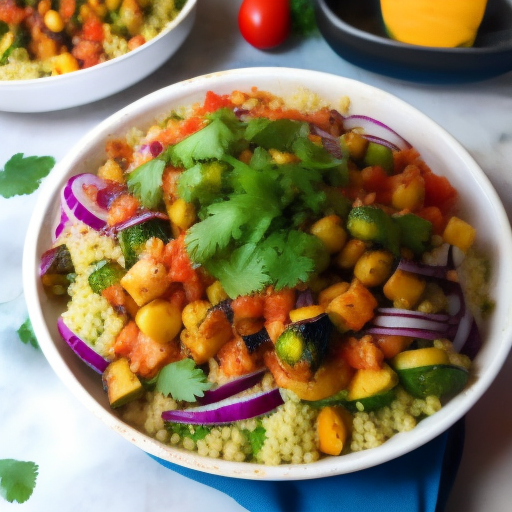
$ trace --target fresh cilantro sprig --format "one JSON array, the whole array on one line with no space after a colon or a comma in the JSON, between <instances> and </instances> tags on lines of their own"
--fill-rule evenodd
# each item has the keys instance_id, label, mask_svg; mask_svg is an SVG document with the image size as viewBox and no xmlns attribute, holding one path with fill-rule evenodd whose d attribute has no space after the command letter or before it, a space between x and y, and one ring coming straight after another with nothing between
<instances>
[{"instance_id":1,"label":"fresh cilantro sprig","mask_svg":"<svg viewBox=\"0 0 512 512\"><path fill-rule=\"evenodd\" d=\"M251 446L252 452L254 458L262 448L266 438L266 430L259 421L256 428L252 430L245 429L241 431L247 438Z\"/></svg>"},{"instance_id":2,"label":"fresh cilantro sprig","mask_svg":"<svg viewBox=\"0 0 512 512\"><path fill-rule=\"evenodd\" d=\"M7 199L17 195L25 195L33 193L39 187L41 180L47 176L55 164L55 158L48 156L41 157L35 156L24 157L23 153L17 153L9 159L5 165L4 169L0 170L0 195Z\"/></svg>"},{"instance_id":3,"label":"fresh cilantro sprig","mask_svg":"<svg viewBox=\"0 0 512 512\"><path fill-rule=\"evenodd\" d=\"M27 501L32 494L35 487L39 466L33 462L20 461L13 459L0 459L0 495L6 500L11 503L16 502L21 504Z\"/></svg>"},{"instance_id":4,"label":"fresh cilantro sprig","mask_svg":"<svg viewBox=\"0 0 512 512\"><path fill-rule=\"evenodd\" d=\"M155 158L143 164L131 172L128 176L127 181L128 189L141 203L145 207L149 209L157 209L161 202L163 197L162 186L162 178L165 167L165 161Z\"/></svg>"},{"instance_id":5,"label":"fresh cilantro sprig","mask_svg":"<svg viewBox=\"0 0 512 512\"><path fill-rule=\"evenodd\" d=\"M205 391L211 388L212 383L208 381L204 372L196 366L193 360L187 358L176 362L170 363L161 369L158 375L156 383L156 390L167 396L171 395L174 400L191 402L195 402L197 397L203 397Z\"/></svg>"},{"instance_id":6,"label":"fresh cilantro sprig","mask_svg":"<svg viewBox=\"0 0 512 512\"><path fill-rule=\"evenodd\" d=\"M33 329L31 322L29 318L20 326L20 327L17 331L18 336L23 343L32 345L35 349L39 347L38 342Z\"/></svg>"}]
</instances>

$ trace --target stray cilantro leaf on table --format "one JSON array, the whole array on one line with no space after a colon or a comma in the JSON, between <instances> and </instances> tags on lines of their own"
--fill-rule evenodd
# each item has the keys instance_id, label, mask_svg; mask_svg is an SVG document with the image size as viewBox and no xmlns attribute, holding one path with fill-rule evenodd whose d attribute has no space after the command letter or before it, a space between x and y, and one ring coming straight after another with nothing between
<instances>
[{"instance_id":1,"label":"stray cilantro leaf on table","mask_svg":"<svg viewBox=\"0 0 512 512\"><path fill-rule=\"evenodd\" d=\"M170 394L174 400L180 400L190 402L195 402L197 397L203 397L205 391L211 388L212 383L208 381L204 372L196 366L193 360L189 359L184 359L180 361L168 364L159 372L156 385L156 390L167 396Z\"/></svg>"},{"instance_id":2,"label":"stray cilantro leaf on table","mask_svg":"<svg viewBox=\"0 0 512 512\"><path fill-rule=\"evenodd\" d=\"M39 466L33 462L28 462L11 459L0 459L0 495L9 502L23 503L29 499L35 487Z\"/></svg>"},{"instance_id":3,"label":"stray cilantro leaf on table","mask_svg":"<svg viewBox=\"0 0 512 512\"><path fill-rule=\"evenodd\" d=\"M37 339L33 330L33 328L29 318L20 326L20 327L17 331L18 336L23 343L32 345L35 349L39 347Z\"/></svg>"},{"instance_id":4,"label":"stray cilantro leaf on table","mask_svg":"<svg viewBox=\"0 0 512 512\"><path fill-rule=\"evenodd\" d=\"M36 156L24 157L23 153L17 153L8 160L3 170L0 170L0 195L7 199L17 195L24 195L33 193L39 186L42 179L47 176L55 164L55 158L48 156L38 157Z\"/></svg>"}]
</instances>

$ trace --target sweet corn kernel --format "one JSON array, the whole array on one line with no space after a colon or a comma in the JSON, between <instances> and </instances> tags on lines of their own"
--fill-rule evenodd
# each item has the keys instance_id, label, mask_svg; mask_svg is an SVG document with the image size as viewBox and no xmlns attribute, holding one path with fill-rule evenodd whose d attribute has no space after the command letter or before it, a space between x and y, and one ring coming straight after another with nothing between
<instances>
[{"instance_id":1,"label":"sweet corn kernel","mask_svg":"<svg viewBox=\"0 0 512 512\"><path fill-rule=\"evenodd\" d=\"M118 163L113 159L108 159L103 166L100 167L98 171L98 176L104 179L121 183L125 183L124 173L122 169Z\"/></svg>"},{"instance_id":2,"label":"sweet corn kernel","mask_svg":"<svg viewBox=\"0 0 512 512\"><path fill-rule=\"evenodd\" d=\"M282 165L292 163L296 163L300 161L298 157L292 153L284 152L279 151L275 149L269 149L269 153L271 156L273 161L277 164Z\"/></svg>"},{"instance_id":3,"label":"sweet corn kernel","mask_svg":"<svg viewBox=\"0 0 512 512\"><path fill-rule=\"evenodd\" d=\"M336 215L330 215L320 219L311 226L310 233L318 238L323 242L327 249L332 254L338 252L342 249L346 242L347 238L347 233L341 224L341 219Z\"/></svg>"},{"instance_id":4,"label":"sweet corn kernel","mask_svg":"<svg viewBox=\"0 0 512 512\"><path fill-rule=\"evenodd\" d=\"M167 207L167 212L172 223L182 230L188 229L194 222L196 218L196 214L194 205L185 201L181 198L178 198L171 204Z\"/></svg>"},{"instance_id":5,"label":"sweet corn kernel","mask_svg":"<svg viewBox=\"0 0 512 512\"><path fill-rule=\"evenodd\" d=\"M138 310L134 321L142 332L154 340L160 343L167 343L173 340L180 332L182 325L181 311L177 306L163 299L155 299Z\"/></svg>"},{"instance_id":6,"label":"sweet corn kernel","mask_svg":"<svg viewBox=\"0 0 512 512\"><path fill-rule=\"evenodd\" d=\"M79 70L79 66L78 62L72 54L66 52L56 56L52 60L52 75L55 76Z\"/></svg>"},{"instance_id":7,"label":"sweet corn kernel","mask_svg":"<svg viewBox=\"0 0 512 512\"><path fill-rule=\"evenodd\" d=\"M51 31L55 33L61 32L64 28L64 23L60 15L57 11L50 9L45 14L43 19L46 27Z\"/></svg>"},{"instance_id":8,"label":"sweet corn kernel","mask_svg":"<svg viewBox=\"0 0 512 512\"><path fill-rule=\"evenodd\" d=\"M121 0L105 0L105 4L108 10L111 11L116 11L119 7L121 3Z\"/></svg>"},{"instance_id":9,"label":"sweet corn kernel","mask_svg":"<svg viewBox=\"0 0 512 512\"><path fill-rule=\"evenodd\" d=\"M344 269L349 269L354 267L357 261L362 255L366 250L366 245L363 241L356 239L350 239L345 245L336 257L335 260L336 265Z\"/></svg>"},{"instance_id":10,"label":"sweet corn kernel","mask_svg":"<svg viewBox=\"0 0 512 512\"><path fill-rule=\"evenodd\" d=\"M187 304L182 312L182 320L183 324L187 330L192 331L197 330L200 324L206 316L207 312L212 305L210 302L202 300L197 300Z\"/></svg>"},{"instance_id":11,"label":"sweet corn kernel","mask_svg":"<svg viewBox=\"0 0 512 512\"><path fill-rule=\"evenodd\" d=\"M399 185L392 195L392 206L398 210L405 210L405 209L413 211L422 207L425 196L425 187L423 178L419 176L410 181L409 183Z\"/></svg>"},{"instance_id":12,"label":"sweet corn kernel","mask_svg":"<svg viewBox=\"0 0 512 512\"><path fill-rule=\"evenodd\" d=\"M38 3L37 7L37 11L43 18L46 13L46 12L51 9L51 0L42 0Z\"/></svg>"},{"instance_id":13,"label":"sweet corn kernel","mask_svg":"<svg viewBox=\"0 0 512 512\"><path fill-rule=\"evenodd\" d=\"M217 280L209 286L207 287L206 292L209 301L213 306L229 298L227 294L224 290L220 281Z\"/></svg>"},{"instance_id":14,"label":"sweet corn kernel","mask_svg":"<svg viewBox=\"0 0 512 512\"><path fill-rule=\"evenodd\" d=\"M354 268L354 276L358 278L365 286L370 287L381 285L391 274L394 257L389 251L381 250L376 250L374 251L366 251L358 260Z\"/></svg>"},{"instance_id":15,"label":"sweet corn kernel","mask_svg":"<svg viewBox=\"0 0 512 512\"><path fill-rule=\"evenodd\" d=\"M342 294L346 292L350 288L350 283L346 282L339 282L328 287L322 290L319 294L318 298L319 304L325 308L333 299Z\"/></svg>"},{"instance_id":16,"label":"sweet corn kernel","mask_svg":"<svg viewBox=\"0 0 512 512\"><path fill-rule=\"evenodd\" d=\"M289 312L290 319L292 322L296 322L308 319L313 318L321 314L325 311L324 307L317 305L310 305L312 306L307 306L300 308L294 309Z\"/></svg>"}]
</instances>

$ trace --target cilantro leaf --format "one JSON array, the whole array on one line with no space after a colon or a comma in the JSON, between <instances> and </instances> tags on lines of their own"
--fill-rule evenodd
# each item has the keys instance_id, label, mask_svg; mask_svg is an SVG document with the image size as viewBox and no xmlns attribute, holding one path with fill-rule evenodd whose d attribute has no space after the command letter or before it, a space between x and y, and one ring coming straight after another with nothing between
<instances>
[{"instance_id":1,"label":"cilantro leaf","mask_svg":"<svg viewBox=\"0 0 512 512\"><path fill-rule=\"evenodd\" d=\"M205 266L209 272L220 280L226 293L233 298L241 295L245 295L255 291L261 290L265 285L270 283L270 279L266 271L265 261L261 258L261 251L256 251L256 244L250 243L242 246L233 251L228 258L216 258L208 261Z\"/></svg>"},{"instance_id":2,"label":"cilantro leaf","mask_svg":"<svg viewBox=\"0 0 512 512\"><path fill-rule=\"evenodd\" d=\"M135 169L128 175L127 182L129 191L141 202L143 206L149 209L156 209L162 201L163 194L162 189L162 177L165 166L165 161L155 158L143 164Z\"/></svg>"},{"instance_id":3,"label":"cilantro leaf","mask_svg":"<svg viewBox=\"0 0 512 512\"><path fill-rule=\"evenodd\" d=\"M187 438L192 439L195 443L199 440L203 439L211 432L211 428L206 427L202 425L192 425L177 423L173 423L169 422L166 426L168 432L172 433L176 433L182 438Z\"/></svg>"},{"instance_id":4,"label":"cilantro leaf","mask_svg":"<svg viewBox=\"0 0 512 512\"><path fill-rule=\"evenodd\" d=\"M242 430L243 433L247 438L251 446L253 456L256 456L263 446L266 438L266 430L260 423L253 431L246 429Z\"/></svg>"},{"instance_id":5,"label":"cilantro leaf","mask_svg":"<svg viewBox=\"0 0 512 512\"><path fill-rule=\"evenodd\" d=\"M207 380L206 376L202 370L196 366L193 360L187 358L167 365L160 370L156 384L156 390L160 392L166 396L171 395L173 399L182 401L195 402L197 397L204 397L204 391L211 388L212 383Z\"/></svg>"},{"instance_id":6,"label":"cilantro leaf","mask_svg":"<svg viewBox=\"0 0 512 512\"><path fill-rule=\"evenodd\" d=\"M12 504L15 501L19 503L23 503L29 499L35 486L39 467L33 462L28 462L11 459L0 459L0 495Z\"/></svg>"},{"instance_id":7,"label":"cilantro leaf","mask_svg":"<svg viewBox=\"0 0 512 512\"><path fill-rule=\"evenodd\" d=\"M32 345L35 349L39 347L37 339L33 330L31 322L29 318L20 326L20 327L17 331L18 336L23 343Z\"/></svg>"},{"instance_id":8,"label":"cilantro leaf","mask_svg":"<svg viewBox=\"0 0 512 512\"><path fill-rule=\"evenodd\" d=\"M299 282L306 282L315 270L315 261L310 254L311 250L310 246L316 245L318 238L303 232L295 230L288 231L274 232L262 245L262 249L266 254L265 260L268 273L277 290L287 287L293 287Z\"/></svg>"},{"instance_id":9,"label":"cilantro leaf","mask_svg":"<svg viewBox=\"0 0 512 512\"><path fill-rule=\"evenodd\" d=\"M245 133L246 139L257 145L266 149L275 149L281 151L290 151L295 140L299 137L306 137L310 131L307 123L288 119L279 119L274 121L264 118L256 118L249 121Z\"/></svg>"},{"instance_id":10,"label":"cilantro leaf","mask_svg":"<svg viewBox=\"0 0 512 512\"><path fill-rule=\"evenodd\" d=\"M32 194L39 187L41 180L49 174L55 164L55 159L49 156L39 157L36 156L24 157L23 153L17 153L8 160L3 170L0 170L0 195L6 198L9 198L18 195Z\"/></svg>"},{"instance_id":11,"label":"cilantro leaf","mask_svg":"<svg viewBox=\"0 0 512 512\"><path fill-rule=\"evenodd\" d=\"M223 117L217 113L217 116L212 116L212 120L207 126L173 146L169 149L171 160L174 165L180 165L186 168L192 167L196 162L214 159L221 160L224 154L228 153L231 145L242 139L241 122L225 115Z\"/></svg>"}]
</instances>

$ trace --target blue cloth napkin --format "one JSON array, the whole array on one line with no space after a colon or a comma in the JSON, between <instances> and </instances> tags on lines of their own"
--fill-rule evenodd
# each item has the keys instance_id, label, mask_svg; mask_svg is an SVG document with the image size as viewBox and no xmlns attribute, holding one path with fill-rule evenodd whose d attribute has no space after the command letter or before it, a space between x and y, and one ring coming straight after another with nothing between
<instances>
[{"instance_id":1,"label":"blue cloth napkin","mask_svg":"<svg viewBox=\"0 0 512 512\"><path fill-rule=\"evenodd\" d=\"M243 480L208 474L181 467L155 457L157 461L166 467L180 474L226 493L251 512L443 512L458 469L464 444L464 421L460 420L448 431L416 450L384 464L358 472L326 478L284 482Z\"/></svg>"}]
</instances>

